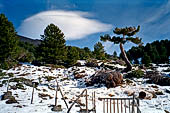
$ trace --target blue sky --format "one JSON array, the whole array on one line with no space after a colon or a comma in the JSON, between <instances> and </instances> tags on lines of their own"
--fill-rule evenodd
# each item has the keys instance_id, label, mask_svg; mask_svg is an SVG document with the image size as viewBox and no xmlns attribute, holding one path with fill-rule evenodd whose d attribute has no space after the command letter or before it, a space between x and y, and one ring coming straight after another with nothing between
<instances>
[{"instance_id":1,"label":"blue sky","mask_svg":"<svg viewBox=\"0 0 170 113\"><path fill-rule=\"evenodd\" d=\"M155 41L153 40L169 39L170 32L170 0L0 0L0 13L4 13L14 25L18 33L32 38L40 38L39 35L43 33L43 30L46 24L53 23L59 26L62 30L66 36L67 41L67 45L72 45L80 47L88 47L92 49L95 43L99 41L100 36L107 33L113 35L112 31L115 27L119 27L134 26L141 25L141 31L135 35L143 39L143 43ZM103 43L107 52L111 54L115 50L119 52L119 47L108 42ZM129 43L124 48L129 49L133 44Z\"/></svg>"}]
</instances>

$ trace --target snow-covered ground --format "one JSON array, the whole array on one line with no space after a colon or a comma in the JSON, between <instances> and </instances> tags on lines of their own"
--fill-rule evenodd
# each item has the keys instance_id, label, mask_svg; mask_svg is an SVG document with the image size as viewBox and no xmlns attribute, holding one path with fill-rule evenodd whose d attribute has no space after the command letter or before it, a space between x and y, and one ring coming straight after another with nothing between
<instances>
[{"instance_id":1,"label":"snow-covered ground","mask_svg":"<svg viewBox=\"0 0 170 113\"><path fill-rule=\"evenodd\" d=\"M153 84L146 84L144 79L135 79L133 83L128 84L123 84L117 87L108 89L105 86L98 88L94 86L92 87L85 87L84 80L89 77L95 73L97 69L83 66L84 67L72 67L68 69L60 69L62 68L54 69L49 67L41 66L40 67L31 65L24 64L18 67L2 71L8 73L12 73L15 75L9 79L15 78L19 78L23 77L39 83L38 87L35 89L34 96L33 104L31 104L31 100L32 92L33 88L24 84L23 83L24 89L18 89L14 90L9 87L9 90L19 103L11 104L6 104L6 100L0 100L0 113L53 113L52 109L52 105L54 105L56 92L55 93L56 83L56 78L58 82L69 106L72 104L72 103L83 90L86 89L88 90L88 106L90 110L92 107L92 92L96 91L96 113L103 113L103 102L97 99L100 97L110 97L112 94L112 97L131 97L133 96L128 96L128 92L135 92L135 95L138 96L139 92L142 91L152 92L155 91L163 92L163 95L157 95L157 98L152 98L151 92L147 94L148 99L144 99L140 100L140 109L142 113L165 113L165 110L170 112L170 94L166 91L170 91L170 86L161 86ZM58 92L58 104L62 106L63 110L64 111L60 113L66 113L67 109L61 96ZM3 95L7 90L7 83L0 87L0 95ZM74 79L74 73L80 73L85 75L84 79ZM76 113L81 108L74 106L69 113ZM0 79L0 84L9 78L8 77ZM16 85L16 82L10 82L9 85L10 86ZM41 94L48 94L48 97L40 97ZM81 103L85 103L85 98L81 97ZM48 80L49 77L53 80Z\"/></svg>"}]
</instances>

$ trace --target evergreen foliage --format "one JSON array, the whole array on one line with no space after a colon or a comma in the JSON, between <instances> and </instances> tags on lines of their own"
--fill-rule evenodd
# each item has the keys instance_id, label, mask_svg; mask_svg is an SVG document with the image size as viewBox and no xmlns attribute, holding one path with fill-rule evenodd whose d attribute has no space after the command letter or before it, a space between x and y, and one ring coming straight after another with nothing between
<instances>
[{"instance_id":1,"label":"evergreen foliage","mask_svg":"<svg viewBox=\"0 0 170 113\"><path fill-rule=\"evenodd\" d=\"M117 58L117 52L115 50L113 53L113 57L116 58Z\"/></svg>"},{"instance_id":2,"label":"evergreen foliage","mask_svg":"<svg viewBox=\"0 0 170 113\"><path fill-rule=\"evenodd\" d=\"M140 78L144 76L144 72L140 69L138 70L134 70L126 75L126 78Z\"/></svg>"},{"instance_id":3,"label":"evergreen foliage","mask_svg":"<svg viewBox=\"0 0 170 113\"><path fill-rule=\"evenodd\" d=\"M76 47L79 54L79 59L82 60L86 60L93 57L92 53L88 47L80 48Z\"/></svg>"},{"instance_id":4,"label":"evergreen foliage","mask_svg":"<svg viewBox=\"0 0 170 113\"><path fill-rule=\"evenodd\" d=\"M123 43L124 44L129 41L135 44L142 45L141 38L137 37L135 37L135 38L131 36L135 35L138 31L139 33L140 27L139 25L137 28L133 27L117 28L116 27L113 31L114 34L118 35L122 35L122 37L118 36L112 36L111 38L111 36L107 34L103 36L100 37L102 41L105 41L103 42L108 41L113 42L115 44L120 44L120 48L121 52L123 58L126 63L127 67L125 71L130 71L132 68L132 66L130 62L127 57L126 53L123 47Z\"/></svg>"},{"instance_id":5,"label":"evergreen foliage","mask_svg":"<svg viewBox=\"0 0 170 113\"><path fill-rule=\"evenodd\" d=\"M134 63L139 63L138 59L140 58L142 59L142 63L145 63L143 64L148 65L148 63L169 63L169 58L170 54L169 49L170 51L170 40L166 40L168 39L159 41L158 40L151 43L147 43L146 46L132 47L132 48L128 50L127 55L128 53L128 58L132 61L137 61Z\"/></svg>"},{"instance_id":6,"label":"evergreen foliage","mask_svg":"<svg viewBox=\"0 0 170 113\"><path fill-rule=\"evenodd\" d=\"M42 36L42 41L40 45L38 46L37 51L38 61L43 62L41 63L51 64L55 64L59 65L63 64L66 59L66 53L67 55L66 51L67 53L66 49L65 42L64 36L65 37L61 30L56 26L53 24L49 24L51 25L48 25L44 31L44 35L40 35Z\"/></svg>"},{"instance_id":7,"label":"evergreen foliage","mask_svg":"<svg viewBox=\"0 0 170 113\"><path fill-rule=\"evenodd\" d=\"M75 64L79 58L79 53L76 47L71 46L67 46L67 61L66 59L67 66L71 66Z\"/></svg>"},{"instance_id":8,"label":"evergreen foliage","mask_svg":"<svg viewBox=\"0 0 170 113\"><path fill-rule=\"evenodd\" d=\"M147 53L144 53L144 54L141 61L143 65L144 63L146 67L147 66L148 67L152 60L151 60L150 56L147 55Z\"/></svg>"},{"instance_id":9,"label":"evergreen foliage","mask_svg":"<svg viewBox=\"0 0 170 113\"><path fill-rule=\"evenodd\" d=\"M102 43L98 42L94 45L94 49L93 53L96 59L100 60L104 60L105 59L105 55L104 46L103 47Z\"/></svg>"},{"instance_id":10,"label":"evergreen foliage","mask_svg":"<svg viewBox=\"0 0 170 113\"><path fill-rule=\"evenodd\" d=\"M15 64L16 63L16 59L18 48L18 37L16 36L16 32L14 27L12 23L8 21L8 20L5 16L4 14L0 14L0 67L3 68L9 68Z\"/></svg>"},{"instance_id":11,"label":"evergreen foliage","mask_svg":"<svg viewBox=\"0 0 170 113\"><path fill-rule=\"evenodd\" d=\"M36 47L34 45L27 42L23 42L19 41L19 51L17 59L19 62L33 62L31 61L35 60L35 56L34 56L36 53Z\"/></svg>"}]
</instances>

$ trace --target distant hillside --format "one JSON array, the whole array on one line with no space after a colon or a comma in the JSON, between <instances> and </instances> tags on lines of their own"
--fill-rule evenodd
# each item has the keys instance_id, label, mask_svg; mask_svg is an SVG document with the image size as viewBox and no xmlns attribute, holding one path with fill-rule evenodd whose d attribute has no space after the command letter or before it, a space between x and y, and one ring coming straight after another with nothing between
<instances>
[{"instance_id":1,"label":"distant hillside","mask_svg":"<svg viewBox=\"0 0 170 113\"><path fill-rule=\"evenodd\" d=\"M41 42L41 40L35 39L33 39L19 35L17 35L20 39L20 41L25 42L31 43L32 44L36 46L38 46Z\"/></svg>"}]
</instances>

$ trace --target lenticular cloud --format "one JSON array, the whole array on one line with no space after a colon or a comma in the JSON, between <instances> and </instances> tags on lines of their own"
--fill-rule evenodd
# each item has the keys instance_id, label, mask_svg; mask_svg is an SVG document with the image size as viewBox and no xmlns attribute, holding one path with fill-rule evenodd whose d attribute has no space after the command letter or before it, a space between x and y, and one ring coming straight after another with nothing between
<instances>
[{"instance_id":1,"label":"lenticular cloud","mask_svg":"<svg viewBox=\"0 0 170 113\"><path fill-rule=\"evenodd\" d=\"M62 31L65 35L65 39L68 40L75 40L83 38L87 36L88 35L100 32L104 32L110 30L112 26L108 24L105 24L93 19L89 19L87 18L90 14L83 12L64 11L60 11L47 11L39 13L28 18L24 20L20 26L17 31L18 31L19 34L25 36L35 39L40 39L40 35L44 34L43 33L45 28L51 23L52 23L58 26Z\"/></svg>"}]
</instances>

